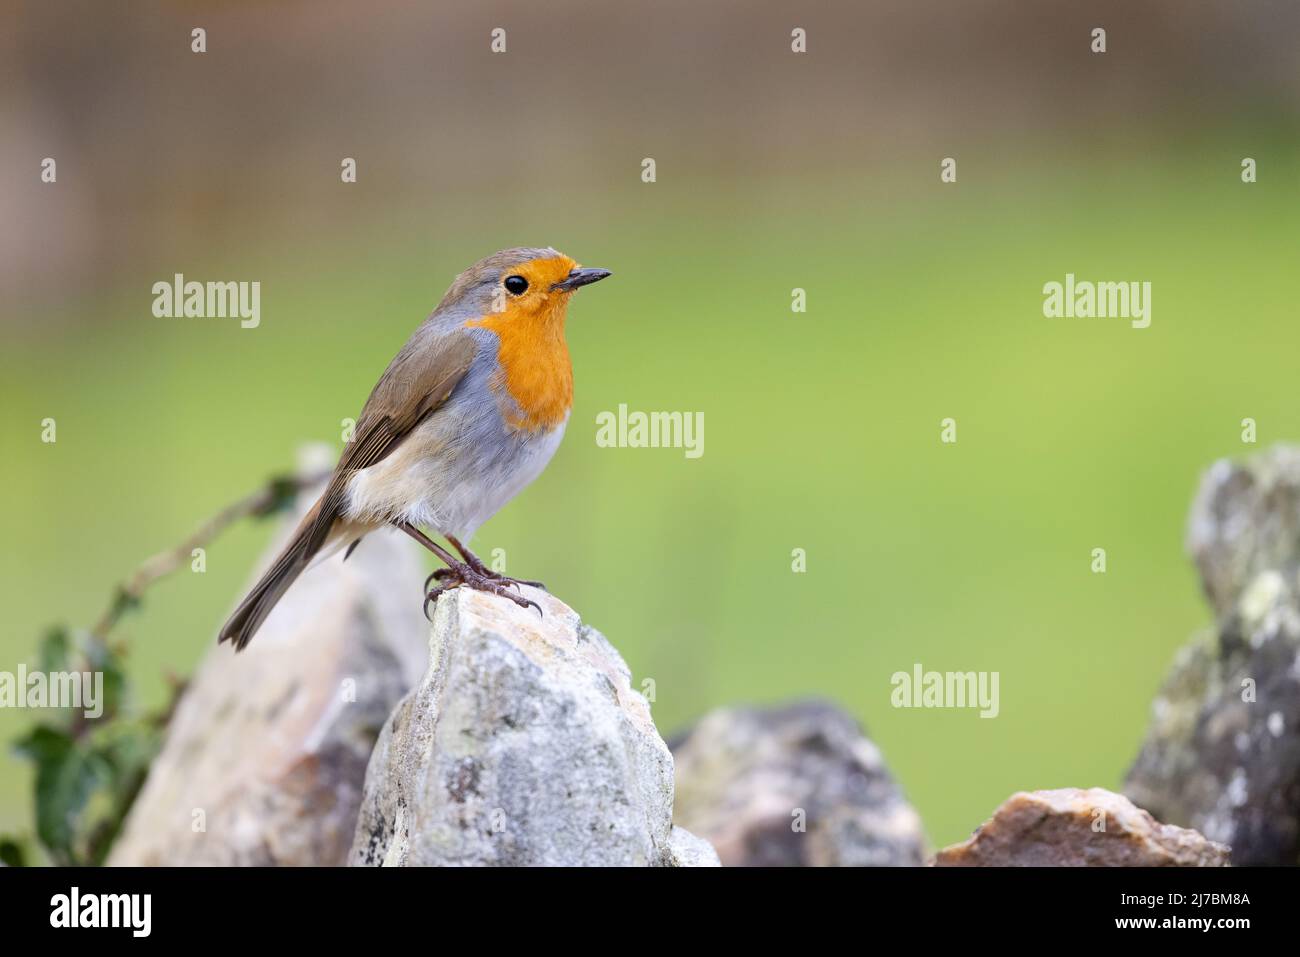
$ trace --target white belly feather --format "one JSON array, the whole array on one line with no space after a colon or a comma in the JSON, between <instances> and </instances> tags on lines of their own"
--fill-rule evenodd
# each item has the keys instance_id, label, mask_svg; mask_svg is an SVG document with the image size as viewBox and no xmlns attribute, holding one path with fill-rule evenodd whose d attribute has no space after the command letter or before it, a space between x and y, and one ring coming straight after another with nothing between
<instances>
[{"instance_id":1,"label":"white belly feather","mask_svg":"<svg viewBox=\"0 0 1300 957\"><path fill-rule=\"evenodd\" d=\"M568 420L547 433L504 432L499 416L490 415L468 420L463 415L438 413L428 419L384 460L355 474L348 487L349 499L343 514L357 523L370 526L404 521L455 536L466 544L480 526L541 474L560 444Z\"/></svg>"}]
</instances>

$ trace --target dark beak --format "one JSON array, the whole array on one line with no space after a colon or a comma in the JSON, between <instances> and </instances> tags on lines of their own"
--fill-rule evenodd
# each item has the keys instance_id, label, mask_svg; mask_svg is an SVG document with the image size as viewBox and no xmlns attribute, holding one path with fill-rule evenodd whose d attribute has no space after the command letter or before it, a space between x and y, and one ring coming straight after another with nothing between
<instances>
[{"instance_id":1,"label":"dark beak","mask_svg":"<svg viewBox=\"0 0 1300 957\"><path fill-rule=\"evenodd\" d=\"M580 287L597 282L611 275L609 270L597 268L576 268L569 273L567 277L551 286L551 291L573 291Z\"/></svg>"}]
</instances>

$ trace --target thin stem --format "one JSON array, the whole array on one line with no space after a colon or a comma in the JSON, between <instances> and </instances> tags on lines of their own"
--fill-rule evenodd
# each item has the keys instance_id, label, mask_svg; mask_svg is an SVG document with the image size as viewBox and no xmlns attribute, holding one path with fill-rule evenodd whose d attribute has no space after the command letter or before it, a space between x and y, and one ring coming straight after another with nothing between
<instances>
[{"instance_id":1,"label":"thin stem","mask_svg":"<svg viewBox=\"0 0 1300 957\"><path fill-rule=\"evenodd\" d=\"M300 476L293 475L273 477L267 484L253 493L223 508L177 545L151 557L141 564L126 581L118 585L112 601L91 631L94 636L102 641L128 610L136 605L150 586L180 569L191 560L193 549L204 547L217 538L228 526L245 517L267 515L284 506L300 491L323 482L330 473L326 472Z\"/></svg>"}]
</instances>

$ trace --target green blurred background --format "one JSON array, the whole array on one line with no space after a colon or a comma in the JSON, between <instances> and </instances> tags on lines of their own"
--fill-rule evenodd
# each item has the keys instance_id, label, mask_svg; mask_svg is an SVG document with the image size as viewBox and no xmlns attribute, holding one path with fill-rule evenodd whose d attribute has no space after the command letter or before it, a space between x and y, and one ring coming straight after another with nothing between
<instances>
[{"instance_id":1,"label":"green blurred background","mask_svg":"<svg viewBox=\"0 0 1300 957\"><path fill-rule=\"evenodd\" d=\"M823 3L798 14L780 3L538 4L136 3L128 16L93 2L8 5L0 17L0 164L3 458L1 670L16 670L48 624L90 625L129 570L292 462L302 440L339 441L340 419L356 415L376 376L461 268L501 246L550 244L616 277L578 297L568 322L577 398L566 442L545 474L478 534L476 551L506 548L512 573L539 577L617 645L640 681L656 681L655 719L668 734L717 704L829 696L863 719L938 845L962 838L1015 789L1120 784L1171 654L1208 616L1181 542L1197 476L1217 457L1245 455L1240 420L1257 419L1261 444L1300 437L1296 390L1297 9L1292 3L1169 3ZM188 673L228 612L273 529L241 525L209 549L207 572L168 579L122 627L145 706L164 699L164 672ZM891 709L889 676L917 661L928 669L1000 671L1001 714ZM188 278L261 281L262 322L153 318L151 286L178 271ZM1041 287L1065 277L1152 282L1152 324L1043 318ZM618 407L704 412L706 453L596 447L595 416ZM30 782L25 764L0 755L0 830L27 826ZM0 710L0 739L11 739L34 715ZM1109 53L1089 53L1091 27L1107 27ZM58 184L38 181L42 157L58 159ZM489 30L507 28L508 53L489 53ZM191 27L208 29L208 53L190 53ZM808 29L808 54L790 53L792 27ZM958 183L940 184L939 161L957 158ZM939 443L940 419L957 419L958 443ZM358 159L359 183L339 182L344 156ZM1245 156L1259 160L1259 183L1240 182ZM41 444L42 418L58 420L58 443ZM1107 574L1089 572L1094 547L1108 550ZM807 289L808 312L791 314L792 288ZM657 159L658 182L640 182L642 158ZM807 549L807 573L791 573L791 549Z\"/></svg>"}]
</instances>

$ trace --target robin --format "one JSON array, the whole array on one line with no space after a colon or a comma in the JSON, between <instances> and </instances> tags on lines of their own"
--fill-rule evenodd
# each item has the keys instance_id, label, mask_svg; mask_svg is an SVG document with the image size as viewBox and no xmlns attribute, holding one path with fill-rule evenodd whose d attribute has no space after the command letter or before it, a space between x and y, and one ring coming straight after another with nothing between
<instances>
[{"instance_id":1,"label":"robin","mask_svg":"<svg viewBox=\"0 0 1300 957\"><path fill-rule=\"evenodd\" d=\"M540 474L561 442L572 404L572 369L564 332L567 308L574 291L611 275L606 269L584 268L552 248L512 248L492 254L458 276L433 312L415 331L376 383L322 495L305 516L285 548L220 630L219 640L243 649L286 591L313 559L346 546L348 556L365 534L383 526L395 526L435 554L446 565L425 582L425 612L448 589L464 586L504 596L525 607L541 608L518 593L519 584L541 584L497 574L466 547L476 530ZM459 554L459 560L420 530L422 526L438 532Z\"/></svg>"}]
</instances>

